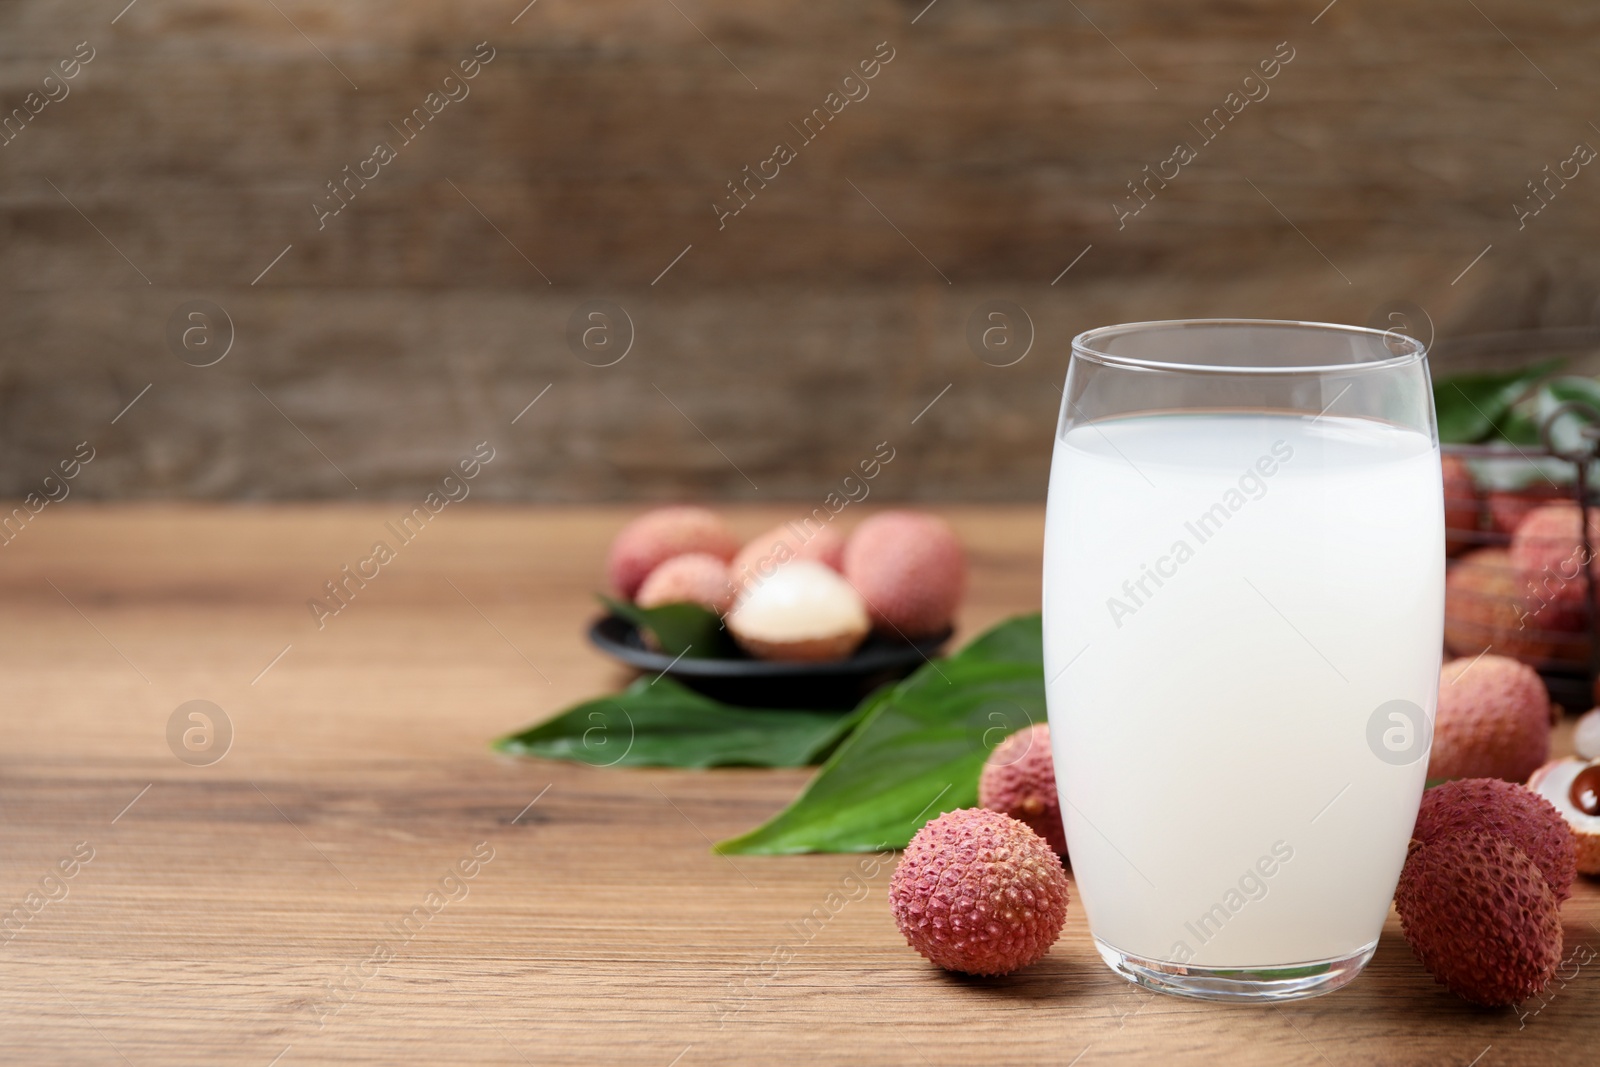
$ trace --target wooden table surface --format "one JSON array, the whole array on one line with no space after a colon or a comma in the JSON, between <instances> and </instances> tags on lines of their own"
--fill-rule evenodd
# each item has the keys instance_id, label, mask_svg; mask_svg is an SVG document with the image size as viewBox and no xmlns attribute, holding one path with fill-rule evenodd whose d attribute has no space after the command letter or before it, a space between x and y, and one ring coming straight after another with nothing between
<instances>
[{"instance_id":1,"label":"wooden table surface","mask_svg":"<svg viewBox=\"0 0 1600 1067\"><path fill-rule=\"evenodd\" d=\"M718 858L707 843L755 824L791 799L808 772L611 770L498 756L488 739L626 680L582 641L606 543L628 510L450 507L319 631L304 601L361 557L403 507L105 507L53 504L0 552L0 717L0 908L36 903L36 914L0 936L0 1062L63 1064L530 1064L1095 1063L1500 1065L1594 1063L1600 1035L1600 961L1519 1014L1474 1009L1437 987L1412 957L1392 916L1367 974L1339 993L1286 1007L1227 1007L1152 994L1115 977L1097 960L1079 908L1045 961L1008 979L973 981L936 972L903 944L885 904L890 862L866 874L867 892L800 926L863 863L863 857ZM960 637L1037 603L1043 513L1035 508L948 510L972 551L976 574ZM208 767L180 762L166 739L175 708L195 698L216 703L232 725L231 748ZM1600 884L1584 881L1564 908L1567 950L1600 950ZM732 516L750 534L784 513L750 509Z\"/></svg>"}]
</instances>

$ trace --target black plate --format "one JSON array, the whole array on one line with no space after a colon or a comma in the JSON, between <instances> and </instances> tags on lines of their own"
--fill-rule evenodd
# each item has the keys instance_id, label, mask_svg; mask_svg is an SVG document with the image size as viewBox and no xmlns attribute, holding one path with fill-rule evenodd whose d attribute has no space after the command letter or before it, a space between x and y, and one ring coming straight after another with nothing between
<instances>
[{"instance_id":1,"label":"black plate","mask_svg":"<svg viewBox=\"0 0 1600 1067\"><path fill-rule=\"evenodd\" d=\"M591 643L605 654L650 675L665 673L685 685L726 703L757 707L847 708L884 683L902 678L927 660L936 657L952 630L910 644L873 634L849 659L822 663L767 661L750 658L701 659L672 657L645 647L635 624L609 613L593 622L587 633Z\"/></svg>"}]
</instances>

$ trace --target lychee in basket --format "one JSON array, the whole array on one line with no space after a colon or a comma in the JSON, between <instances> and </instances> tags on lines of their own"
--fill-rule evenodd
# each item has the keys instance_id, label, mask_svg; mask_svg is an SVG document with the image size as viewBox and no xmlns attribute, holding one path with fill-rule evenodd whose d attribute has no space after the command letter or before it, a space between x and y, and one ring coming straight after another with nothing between
<instances>
[{"instance_id":1,"label":"lychee in basket","mask_svg":"<svg viewBox=\"0 0 1600 1067\"><path fill-rule=\"evenodd\" d=\"M1600 582L1600 506L1595 486L1600 450L1600 380L1555 372L1569 365L1568 359L1538 362L1510 372L1476 373L1436 379L1435 392L1442 441L1447 554L1445 645L1451 655L1472 657L1488 651L1526 661L1544 676L1554 700L1570 712L1580 712L1600 702L1595 683L1600 671L1596 590ZM1588 331L1571 346L1592 355L1600 340Z\"/></svg>"}]
</instances>

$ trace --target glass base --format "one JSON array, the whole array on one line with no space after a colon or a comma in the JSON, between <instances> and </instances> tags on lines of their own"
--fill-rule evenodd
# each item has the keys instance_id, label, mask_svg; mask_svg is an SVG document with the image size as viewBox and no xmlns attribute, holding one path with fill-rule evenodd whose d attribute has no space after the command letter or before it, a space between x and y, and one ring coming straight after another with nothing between
<instances>
[{"instance_id":1,"label":"glass base","mask_svg":"<svg viewBox=\"0 0 1600 1067\"><path fill-rule=\"evenodd\" d=\"M1310 998L1334 991L1352 980L1372 957L1378 944L1376 940L1349 956L1266 968L1208 968L1153 960L1125 953L1095 938L1095 945L1103 960L1113 971L1138 984L1157 991L1185 997L1226 1002L1280 1002Z\"/></svg>"}]
</instances>

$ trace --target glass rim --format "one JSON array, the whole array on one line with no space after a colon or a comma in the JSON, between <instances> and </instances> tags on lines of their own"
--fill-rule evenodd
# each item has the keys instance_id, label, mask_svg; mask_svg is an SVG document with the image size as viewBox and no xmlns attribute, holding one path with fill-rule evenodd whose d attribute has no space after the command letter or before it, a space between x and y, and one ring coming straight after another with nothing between
<instances>
[{"instance_id":1,"label":"glass rim","mask_svg":"<svg viewBox=\"0 0 1600 1067\"><path fill-rule=\"evenodd\" d=\"M1415 364L1426 358L1427 345L1414 337L1397 331L1317 321L1243 318L1184 318L1145 321L1098 327L1078 334L1071 342L1072 356L1111 367L1192 374L1232 374L1250 376L1274 375L1355 373L1393 369ZM1114 354L1097 346L1104 338L1184 327L1256 327L1287 328L1373 339L1387 348L1392 338L1405 341L1406 352L1374 359L1343 363L1270 366L1227 364L1178 363Z\"/></svg>"}]
</instances>

